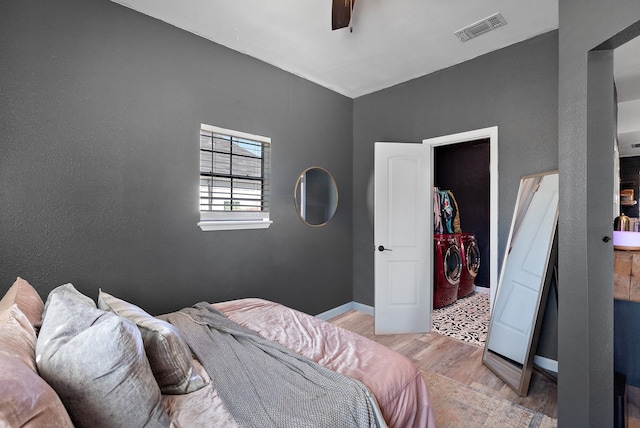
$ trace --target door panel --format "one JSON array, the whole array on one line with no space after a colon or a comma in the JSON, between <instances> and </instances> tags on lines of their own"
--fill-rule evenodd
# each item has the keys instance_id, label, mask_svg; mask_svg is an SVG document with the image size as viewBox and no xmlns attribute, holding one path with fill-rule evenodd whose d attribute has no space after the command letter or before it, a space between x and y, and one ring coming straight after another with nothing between
<instances>
[{"instance_id":1,"label":"door panel","mask_svg":"<svg viewBox=\"0 0 640 428\"><path fill-rule=\"evenodd\" d=\"M431 330L432 279L432 252L433 240L429 230L431 210L430 184L431 148L424 144L375 143L375 210L374 214L375 310L375 334L426 332Z\"/></svg>"},{"instance_id":2,"label":"door panel","mask_svg":"<svg viewBox=\"0 0 640 428\"><path fill-rule=\"evenodd\" d=\"M403 305L418 305L418 294L417 289L414 285L419 283L417 278L418 274L416 267L416 263L400 261L401 262L388 262L388 276L387 281L396 285L389 289L389 302L390 306Z\"/></svg>"}]
</instances>

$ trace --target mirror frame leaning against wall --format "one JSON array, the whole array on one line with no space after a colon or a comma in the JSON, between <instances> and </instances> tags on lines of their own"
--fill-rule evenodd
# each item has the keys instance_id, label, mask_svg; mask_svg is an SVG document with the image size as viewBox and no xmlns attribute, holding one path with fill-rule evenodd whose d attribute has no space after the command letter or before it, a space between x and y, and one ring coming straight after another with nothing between
<instances>
[{"instance_id":1,"label":"mirror frame leaning against wall","mask_svg":"<svg viewBox=\"0 0 640 428\"><path fill-rule=\"evenodd\" d=\"M558 180L558 170L521 177L519 189L501 270L483 356L483 363L520 396L526 396L528 392L536 349L550 285L557 263ZM522 345L512 350L506 348L515 343ZM522 279L516 277L519 269L524 272ZM509 319L514 320L513 324L509 324ZM520 288L517 293L512 290ZM531 251L534 246L537 250Z\"/></svg>"}]
</instances>

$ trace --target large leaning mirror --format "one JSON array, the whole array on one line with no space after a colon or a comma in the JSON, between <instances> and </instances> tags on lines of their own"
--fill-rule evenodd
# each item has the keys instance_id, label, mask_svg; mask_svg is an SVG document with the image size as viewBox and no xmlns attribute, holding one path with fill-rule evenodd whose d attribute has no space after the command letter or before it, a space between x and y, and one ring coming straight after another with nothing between
<instances>
[{"instance_id":1,"label":"large leaning mirror","mask_svg":"<svg viewBox=\"0 0 640 428\"><path fill-rule=\"evenodd\" d=\"M517 199L502 266L482 362L515 391L521 396L527 396L539 333L547 298L547 294L557 258L557 229L559 176L557 171L521 177Z\"/></svg>"},{"instance_id":2,"label":"large leaning mirror","mask_svg":"<svg viewBox=\"0 0 640 428\"><path fill-rule=\"evenodd\" d=\"M299 176L295 186L294 197L296 210L301 220L311 226L321 226L326 224L334 215L337 209L338 203L338 190L337 185L333 177L326 169L319 167L310 167L303 171Z\"/></svg>"}]
</instances>

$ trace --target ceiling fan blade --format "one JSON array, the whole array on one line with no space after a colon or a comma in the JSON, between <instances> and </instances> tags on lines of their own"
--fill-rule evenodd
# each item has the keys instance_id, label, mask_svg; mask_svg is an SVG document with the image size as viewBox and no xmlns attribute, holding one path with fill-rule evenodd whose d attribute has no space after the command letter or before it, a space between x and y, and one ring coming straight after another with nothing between
<instances>
[{"instance_id":1,"label":"ceiling fan blade","mask_svg":"<svg viewBox=\"0 0 640 428\"><path fill-rule=\"evenodd\" d=\"M332 0L332 30L348 27L351 21L352 11L355 0Z\"/></svg>"}]
</instances>

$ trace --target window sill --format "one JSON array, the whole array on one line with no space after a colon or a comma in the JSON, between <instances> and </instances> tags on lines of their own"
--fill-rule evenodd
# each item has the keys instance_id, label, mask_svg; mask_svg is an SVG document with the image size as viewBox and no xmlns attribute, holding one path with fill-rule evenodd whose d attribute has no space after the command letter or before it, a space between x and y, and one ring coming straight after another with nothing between
<instances>
[{"instance_id":1,"label":"window sill","mask_svg":"<svg viewBox=\"0 0 640 428\"><path fill-rule=\"evenodd\" d=\"M202 231L231 230L265 229L273 223L269 220L251 220L229 221L201 221L196 224L201 228Z\"/></svg>"}]
</instances>

